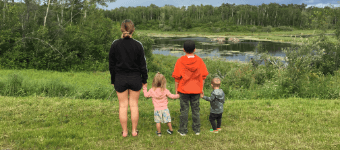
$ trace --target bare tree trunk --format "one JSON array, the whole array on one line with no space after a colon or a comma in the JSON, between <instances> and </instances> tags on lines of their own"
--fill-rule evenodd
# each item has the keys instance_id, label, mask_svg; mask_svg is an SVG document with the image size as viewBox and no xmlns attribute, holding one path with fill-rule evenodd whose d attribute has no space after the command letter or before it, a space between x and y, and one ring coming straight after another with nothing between
<instances>
[{"instance_id":1,"label":"bare tree trunk","mask_svg":"<svg viewBox=\"0 0 340 150\"><path fill-rule=\"evenodd\" d=\"M57 19L59 26L60 24L59 18L57 13Z\"/></svg>"},{"instance_id":2,"label":"bare tree trunk","mask_svg":"<svg viewBox=\"0 0 340 150\"><path fill-rule=\"evenodd\" d=\"M201 17L200 16L200 8L199 11L199 21Z\"/></svg>"},{"instance_id":3,"label":"bare tree trunk","mask_svg":"<svg viewBox=\"0 0 340 150\"><path fill-rule=\"evenodd\" d=\"M242 15L241 13L240 25L242 25Z\"/></svg>"},{"instance_id":4,"label":"bare tree trunk","mask_svg":"<svg viewBox=\"0 0 340 150\"><path fill-rule=\"evenodd\" d=\"M35 11L34 22L36 17L36 12Z\"/></svg>"},{"instance_id":5,"label":"bare tree trunk","mask_svg":"<svg viewBox=\"0 0 340 150\"><path fill-rule=\"evenodd\" d=\"M274 23L277 27L277 22L276 19L277 15L277 11L276 9L275 21Z\"/></svg>"},{"instance_id":6,"label":"bare tree trunk","mask_svg":"<svg viewBox=\"0 0 340 150\"><path fill-rule=\"evenodd\" d=\"M233 7L232 9L232 18L233 16Z\"/></svg>"},{"instance_id":7,"label":"bare tree trunk","mask_svg":"<svg viewBox=\"0 0 340 150\"><path fill-rule=\"evenodd\" d=\"M73 9L71 9L71 25L72 23L72 17L73 19L72 14Z\"/></svg>"},{"instance_id":8,"label":"bare tree trunk","mask_svg":"<svg viewBox=\"0 0 340 150\"><path fill-rule=\"evenodd\" d=\"M49 0L47 9L45 18L44 19L44 27L45 27L47 15L48 15L48 11L50 3L50 0Z\"/></svg>"},{"instance_id":9,"label":"bare tree trunk","mask_svg":"<svg viewBox=\"0 0 340 150\"><path fill-rule=\"evenodd\" d=\"M4 4L3 13L3 22L5 22L5 10L7 9L4 9L8 6L6 4L7 0L4 0Z\"/></svg>"},{"instance_id":10,"label":"bare tree trunk","mask_svg":"<svg viewBox=\"0 0 340 150\"><path fill-rule=\"evenodd\" d=\"M71 23L72 25L73 12L73 10L74 0L71 7Z\"/></svg>"}]
</instances>

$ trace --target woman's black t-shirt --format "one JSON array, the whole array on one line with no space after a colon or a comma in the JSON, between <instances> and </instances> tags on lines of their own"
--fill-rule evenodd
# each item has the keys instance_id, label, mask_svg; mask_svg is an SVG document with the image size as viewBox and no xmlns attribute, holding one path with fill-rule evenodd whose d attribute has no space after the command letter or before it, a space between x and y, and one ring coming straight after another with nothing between
<instances>
[{"instance_id":1,"label":"woman's black t-shirt","mask_svg":"<svg viewBox=\"0 0 340 150\"><path fill-rule=\"evenodd\" d=\"M110 49L109 56L109 68L111 76L111 84L114 84L115 80L115 76L117 73L126 74L141 74L142 78L142 83L147 83L148 75L148 70L147 68L145 55L142 43L134 39L130 38L124 38L122 39L118 39L114 41L113 42Z\"/></svg>"}]
</instances>

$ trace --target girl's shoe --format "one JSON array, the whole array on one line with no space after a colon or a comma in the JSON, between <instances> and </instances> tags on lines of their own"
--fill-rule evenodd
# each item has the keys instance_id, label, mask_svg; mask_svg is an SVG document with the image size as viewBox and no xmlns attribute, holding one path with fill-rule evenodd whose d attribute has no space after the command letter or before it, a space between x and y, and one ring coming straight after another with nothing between
<instances>
[{"instance_id":1,"label":"girl's shoe","mask_svg":"<svg viewBox=\"0 0 340 150\"><path fill-rule=\"evenodd\" d=\"M128 135L128 131L125 135L122 130L122 135L123 137L127 137Z\"/></svg>"},{"instance_id":2,"label":"girl's shoe","mask_svg":"<svg viewBox=\"0 0 340 150\"><path fill-rule=\"evenodd\" d=\"M221 131L221 128L217 128L218 131Z\"/></svg>"},{"instance_id":3,"label":"girl's shoe","mask_svg":"<svg viewBox=\"0 0 340 150\"><path fill-rule=\"evenodd\" d=\"M157 133L159 132L157 130L156 133L158 136L161 136L161 133Z\"/></svg>"},{"instance_id":4,"label":"girl's shoe","mask_svg":"<svg viewBox=\"0 0 340 150\"><path fill-rule=\"evenodd\" d=\"M138 132L140 131L136 130L136 133L132 133L133 138L134 137L137 137L138 136Z\"/></svg>"},{"instance_id":5,"label":"girl's shoe","mask_svg":"<svg viewBox=\"0 0 340 150\"><path fill-rule=\"evenodd\" d=\"M173 131L170 131L168 128L167 133L171 135L173 134Z\"/></svg>"}]
</instances>

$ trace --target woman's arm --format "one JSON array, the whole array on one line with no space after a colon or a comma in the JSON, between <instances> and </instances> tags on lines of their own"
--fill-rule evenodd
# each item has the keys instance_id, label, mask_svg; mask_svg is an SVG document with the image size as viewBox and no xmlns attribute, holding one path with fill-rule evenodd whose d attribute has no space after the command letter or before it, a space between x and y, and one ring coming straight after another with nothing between
<instances>
[{"instance_id":1,"label":"woman's arm","mask_svg":"<svg viewBox=\"0 0 340 150\"><path fill-rule=\"evenodd\" d=\"M140 60L140 69L142 76L142 82L143 84L147 83L148 76L148 72L147 68L145 55L143 47L143 46L140 42L141 46L141 52L139 60Z\"/></svg>"}]
</instances>

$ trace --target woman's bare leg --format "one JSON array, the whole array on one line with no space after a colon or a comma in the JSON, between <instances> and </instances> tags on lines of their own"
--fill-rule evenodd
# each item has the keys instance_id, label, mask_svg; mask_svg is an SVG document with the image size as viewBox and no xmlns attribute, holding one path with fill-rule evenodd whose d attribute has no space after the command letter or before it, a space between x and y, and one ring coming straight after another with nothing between
<instances>
[{"instance_id":1,"label":"woman's bare leg","mask_svg":"<svg viewBox=\"0 0 340 150\"><path fill-rule=\"evenodd\" d=\"M129 90L129 94L130 94L129 98L129 102L131 114L132 128L132 134L135 134L136 132L139 118L138 101L140 94L140 90L138 91L134 91L130 89Z\"/></svg>"},{"instance_id":2,"label":"woman's bare leg","mask_svg":"<svg viewBox=\"0 0 340 150\"><path fill-rule=\"evenodd\" d=\"M128 101L128 90L125 91L120 93L116 91L119 102L119 117L120 121L123 131L123 133L127 133L128 132L127 125L127 117Z\"/></svg>"}]
</instances>

